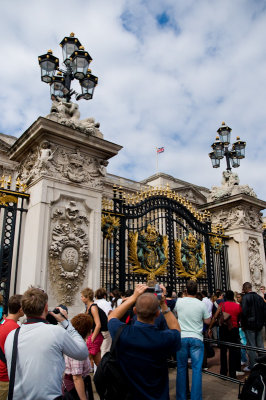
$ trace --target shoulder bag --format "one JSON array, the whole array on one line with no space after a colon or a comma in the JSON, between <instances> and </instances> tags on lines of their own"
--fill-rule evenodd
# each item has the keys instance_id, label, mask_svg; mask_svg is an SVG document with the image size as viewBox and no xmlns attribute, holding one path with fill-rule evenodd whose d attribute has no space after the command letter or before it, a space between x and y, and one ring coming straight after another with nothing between
<instances>
[{"instance_id":1,"label":"shoulder bag","mask_svg":"<svg viewBox=\"0 0 266 400\"><path fill-rule=\"evenodd\" d=\"M231 319L231 315L223 310L224 308L224 304L220 305L222 306L219 306L220 311L218 315L217 319L216 319L219 326L219 327L226 326L228 330L231 330L233 328Z\"/></svg>"}]
</instances>

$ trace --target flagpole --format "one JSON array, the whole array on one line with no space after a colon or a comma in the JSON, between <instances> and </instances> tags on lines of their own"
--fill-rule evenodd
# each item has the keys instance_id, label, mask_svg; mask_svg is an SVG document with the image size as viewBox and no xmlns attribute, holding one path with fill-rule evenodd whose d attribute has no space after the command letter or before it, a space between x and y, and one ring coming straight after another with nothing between
<instances>
[{"instance_id":1,"label":"flagpole","mask_svg":"<svg viewBox=\"0 0 266 400\"><path fill-rule=\"evenodd\" d=\"M158 149L156 146L156 174L158 174Z\"/></svg>"}]
</instances>

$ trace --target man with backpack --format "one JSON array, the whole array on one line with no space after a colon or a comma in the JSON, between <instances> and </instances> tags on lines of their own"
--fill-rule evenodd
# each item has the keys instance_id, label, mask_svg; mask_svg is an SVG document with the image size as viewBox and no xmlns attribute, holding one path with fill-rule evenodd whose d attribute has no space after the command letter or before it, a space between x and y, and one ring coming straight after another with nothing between
<instances>
[{"instance_id":1,"label":"man with backpack","mask_svg":"<svg viewBox=\"0 0 266 400\"><path fill-rule=\"evenodd\" d=\"M247 345L255 347L264 348L263 331L263 327L265 323L265 318L266 304L261 296L256 293L252 291L252 286L250 282L245 282L243 285L243 291L245 294L243 297L241 307L242 305L242 311L241 326L246 336L247 341ZM256 358L256 351L248 350L249 361L249 365L243 371L249 372L254 366Z\"/></svg>"},{"instance_id":2,"label":"man with backpack","mask_svg":"<svg viewBox=\"0 0 266 400\"><path fill-rule=\"evenodd\" d=\"M18 322L19 318L20 318L25 314L22 310L21 303L22 295L17 295L10 296L8 303L8 313L7 317L2 320L0 324L0 400L6 400L8 393L9 384L9 380L6 362L4 349L4 345L6 340L6 338L11 331L19 327Z\"/></svg>"},{"instance_id":3,"label":"man with backpack","mask_svg":"<svg viewBox=\"0 0 266 400\"><path fill-rule=\"evenodd\" d=\"M137 315L137 322L133 325L128 325L121 331L119 339L116 346L118 362L128 382L133 400L151 400L155 399L165 400L169 400L169 386L167 360L172 353L180 348L181 341L180 336L180 326L174 315L167 306L164 294L160 300L152 293L145 293L149 286L143 284L138 284L135 289L133 295L128 298L109 315L109 320L108 327L112 337L114 339L118 330L124 325L120 320L130 307L135 304L134 311ZM160 314L159 305L164 315L169 329L163 330L159 330L154 324L155 319Z\"/></svg>"}]
</instances>

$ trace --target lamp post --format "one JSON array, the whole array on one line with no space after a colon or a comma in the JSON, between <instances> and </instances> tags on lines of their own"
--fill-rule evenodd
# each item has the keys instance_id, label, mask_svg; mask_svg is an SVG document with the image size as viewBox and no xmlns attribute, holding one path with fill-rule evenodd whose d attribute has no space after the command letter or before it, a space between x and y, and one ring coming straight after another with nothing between
<instances>
[{"instance_id":1,"label":"lamp post","mask_svg":"<svg viewBox=\"0 0 266 400\"><path fill-rule=\"evenodd\" d=\"M223 122L221 126L217 131L218 135L215 142L211 146L213 150L209 155L211 159L213 168L217 168L220 167L220 160L226 157L227 170L231 171L231 167L236 168L240 166L240 160L245 158L245 152L246 142L241 141L239 137L236 138L236 142L232 144L231 150L229 148L230 142L230 138L232 129Z\"/></svg>"},{"instance_id":2,"label":"lamp post","mask_svg":"<svg viewBox=\"0 0 266 400\"><path fill-rule=\"evenodd\" d=\"M98 78L91 74L91 70L88 68L92 59L88 52L86 51L79 41L72 32L69 37L65 37L60 44L62 48L63 56L64 69L59 69L59 59L53 55L52 50L48 50L46 54L39 56L38 59L41 70L41 80L46 83L50 84L51 98L60 97L65 98L68 103L74 93L77 100L83 99L88 100L92 99L95 88L98 82ZM79 81L81 88L81 94L77 93L75 90L71 89L71 81L75 79Z\"/></svg>"}]
</instances>

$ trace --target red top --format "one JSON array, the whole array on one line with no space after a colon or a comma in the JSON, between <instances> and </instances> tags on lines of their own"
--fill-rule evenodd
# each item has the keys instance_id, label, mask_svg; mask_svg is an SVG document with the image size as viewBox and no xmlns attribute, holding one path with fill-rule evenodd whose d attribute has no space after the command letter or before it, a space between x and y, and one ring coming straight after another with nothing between
<instances>
[{"instance_id":1,"label":"red top","mask_svg":"<svg viewBox=\"0 0 266 400\"><path fill-rule=\"evenodd\" d=\"M241 307L238 303L230 301L227 301L223 303L220 303L220 305L222 309L222 311L224 311L230 314L231 316L231 318L232 324L234 328L238 328L239 326L239 316L242 312L242 308Z\"/></svg>"},{"instance_id":2,"label":"red top","mask_svg":"<svg viewBox=\"0 0 266 400\"><path fill-rule=\"evenodd\" d=\"M0 325L0 346L4 353L4 346L6 338L11 331L19 327L19 326L14 320L10 319L4 319L2 323ZM5 381L3 382L9 381L6 364L4 363L0 360L0 381Z\"/></svg>"}]
</instances>

